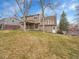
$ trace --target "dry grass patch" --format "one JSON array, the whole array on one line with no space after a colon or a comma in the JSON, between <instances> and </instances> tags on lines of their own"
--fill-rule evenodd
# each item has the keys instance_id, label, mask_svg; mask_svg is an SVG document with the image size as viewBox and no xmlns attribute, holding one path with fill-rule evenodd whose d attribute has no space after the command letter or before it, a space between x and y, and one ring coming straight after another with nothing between
<instances>
[{"instance_id":1,"label":"dry grass patch","mask_svg":"<svg viewBox=\"0 0 79 59\"><path fill-rule=\"evenodd\" d=\"M30 31L24 32L16 30L14 31L10 31L6 33L2 32L4 31L0 32L0 59L79 59L79 37L78 37L74 36L76 37L68 36L60 35L49 33L43 33L39 31Z\"/></svg>"}]
</instances>

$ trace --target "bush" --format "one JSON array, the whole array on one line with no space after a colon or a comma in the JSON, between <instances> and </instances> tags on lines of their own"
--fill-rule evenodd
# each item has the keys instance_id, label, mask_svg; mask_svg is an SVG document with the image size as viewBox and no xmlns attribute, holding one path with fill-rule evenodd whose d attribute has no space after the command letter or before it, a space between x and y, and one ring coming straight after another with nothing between
<instances>
[{"instance_id":1,"label":"bush","mask_svg":"<svg viewBox=\"0 0 79 59\"><path fill-rule=\"evenodd\" d=\"M59 31L58 29L57 34L63 34L63 33L60 29Z\"/></svg>"}]
</instances>

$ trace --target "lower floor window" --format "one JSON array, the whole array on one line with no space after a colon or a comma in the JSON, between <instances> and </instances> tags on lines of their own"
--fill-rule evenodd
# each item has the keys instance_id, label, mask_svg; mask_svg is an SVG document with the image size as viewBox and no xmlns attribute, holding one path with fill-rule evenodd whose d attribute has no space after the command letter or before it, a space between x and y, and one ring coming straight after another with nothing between
<instances>
[{"instance_id":1,"label":"lower floor window","mask_svg":"<svg viewBox=\"0 0 79 59\"><path fill-rule=\"evenodd\" d=\"M55 27L52 28L55 29Z\"/></svg>"},{"instance_id":2,"label":"lower floor window","mask_svg":"<svg viewBox=\"0 0 79 59\"><path fill-rule=\"evenodd\" d=\"M38 25L35 25L36 30L38 27Z\"/></svg>"},{"instance_id":3,"label":"lower floor window","mask_svg":"<svg viewBox=\"0 0 79 59\"><path fill-rule=\"evenodd\" d=\"M2 28L2 24L0 24L0 30Z\"/></svg>"}]
</instances>

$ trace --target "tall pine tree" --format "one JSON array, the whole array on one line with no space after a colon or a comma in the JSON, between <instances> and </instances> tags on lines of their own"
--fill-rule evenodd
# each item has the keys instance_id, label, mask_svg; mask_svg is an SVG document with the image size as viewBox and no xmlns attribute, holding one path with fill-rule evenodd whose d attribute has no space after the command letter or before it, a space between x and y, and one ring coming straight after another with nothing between
<instances>
[{"instance_id":1,"label":"tall pine tree","mask_svg":"<svg viewBox=\"0 0 79 59\"><path fill-rule=\"evenodd\" d=\"M62 13L59 25L59 30L63 32L64 31L68 31L68 23L65 12L63 10L63 13Z\"/></svg>"}]
</instances>

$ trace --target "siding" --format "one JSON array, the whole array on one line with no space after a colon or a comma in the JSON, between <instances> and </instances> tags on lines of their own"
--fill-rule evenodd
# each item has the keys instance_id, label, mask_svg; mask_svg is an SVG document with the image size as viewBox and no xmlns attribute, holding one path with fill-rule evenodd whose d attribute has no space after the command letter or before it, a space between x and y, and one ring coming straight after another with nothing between
<instances>
[{"instance_id":1,"label":"siding","mask_svg":"<svg viewBox=\"0 0 79 59\"><path fill-rule=\"evenodd\" d=\"M4 30L13 30L20 29L20 26L16 25L4 25Z\"/></svg>"}]
</instances>

